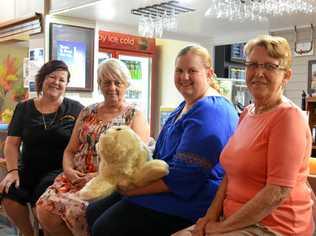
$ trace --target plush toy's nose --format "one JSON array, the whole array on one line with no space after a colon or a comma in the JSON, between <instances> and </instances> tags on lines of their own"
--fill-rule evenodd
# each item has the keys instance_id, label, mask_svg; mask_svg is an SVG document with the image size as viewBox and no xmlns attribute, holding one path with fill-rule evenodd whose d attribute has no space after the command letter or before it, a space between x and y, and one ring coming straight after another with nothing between
<instances>
[{"instance_id":1,"label":"plush toy's nose","mask_svg":"<svg viewBox=\"0 0 316 236\"><path fill-rule=\"evenodd\" d=\"M115 129L117 130L118 131L122 130L123 129L119 127Z\"/></svg>"}]
</instances>

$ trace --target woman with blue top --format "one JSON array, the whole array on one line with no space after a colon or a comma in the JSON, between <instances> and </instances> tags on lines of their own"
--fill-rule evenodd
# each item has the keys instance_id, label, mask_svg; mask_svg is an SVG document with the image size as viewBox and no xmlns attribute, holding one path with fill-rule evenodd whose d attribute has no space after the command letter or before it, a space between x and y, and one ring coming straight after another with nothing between
<instances>
[{"instance_id":1,"label":"woman with blue top","mask_svg":"<svg viewBox=\"0 0 316 236\"><path fill-rule=\"evenodd\" d=\"M123 190L108 197L92 203L87 208L86 216L92 235L98 236L105 235L109 236L142 235L155 235L159 236L168 235L182 228L191 224L206 213L208 206L213 199L224 174L223 170L218 161L220 153L235 129L238 118L237 113L229 102L218 93L215 82L212 78L214 74L212 69L210 56L205 48L198 46L187 46L181 50L176 59L175 72L175 86L185 99L168 118L158 138L154 153L155 158L167 161L171 173L165 177L146 186L131 190Z\"/></svg>"}]
</instances>

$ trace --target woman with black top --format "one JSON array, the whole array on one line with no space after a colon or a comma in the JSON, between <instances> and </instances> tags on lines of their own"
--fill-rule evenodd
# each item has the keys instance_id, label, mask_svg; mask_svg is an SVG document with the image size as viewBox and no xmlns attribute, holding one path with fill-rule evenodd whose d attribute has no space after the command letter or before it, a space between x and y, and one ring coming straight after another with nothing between
<instances>
[{"instance_id":1,"label":"woman with black top","mask_svg":"<svg viewBox=\"0 0 316 236\"><path fill-rule=\"evenodd\" d=\"M79 102L64 97L65 92L70 76L69 70L66 64L62 61L56 60L52 60L42 66L36 76L36 83L37 97L20 103L16 106L13 117L8 130L8 136L5 143L4 152L8 171L6 177L0 182L0 191L3 197L2 203L8 215L24 236L29 236L33 235L33 229L29 220L29 212L26 203L30 203L33 208L37 200L47 187L53 183L54 179L62 170L62 163L63 153L71 135L77 117L83 107Z\"/></svg>"}]
</instances>

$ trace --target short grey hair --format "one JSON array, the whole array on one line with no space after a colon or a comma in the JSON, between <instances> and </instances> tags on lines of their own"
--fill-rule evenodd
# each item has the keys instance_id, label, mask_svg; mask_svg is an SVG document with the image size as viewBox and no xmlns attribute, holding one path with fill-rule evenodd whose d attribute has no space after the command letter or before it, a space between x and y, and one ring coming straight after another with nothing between
<instances>
[{"instance_id":1,"label":"short grey hair","mask_svg":"<svg viewBox=\"0 0 316 236\"><path fill-rule=\"evenodd\" d=\"M125 63L115 58L109 58L111 59L107 59L99 65L97 75L97 82L100 89L101 81L104 77L108 77L110 76L114 77L124 84L127 88L130 84L131 79L131 75L130 72Z\"/></svg>"},{"instance_id":2,"label":"short grey hair","mask_svg":"<svg viewBox=\"0 0 316 236\"><path fill-rule=\"evenodd\" d=\"M291 49L288 42L285 38L276 36L266 35L259 35L259 36L255 38L248 41L244 48L244 51L247 58L249 55L255 47L264 47L267 51L268 55L273 58L279 60L281 66L285 67L286 69L290 69L292 64L292 56Z\"/></svg>"}]
</instances>

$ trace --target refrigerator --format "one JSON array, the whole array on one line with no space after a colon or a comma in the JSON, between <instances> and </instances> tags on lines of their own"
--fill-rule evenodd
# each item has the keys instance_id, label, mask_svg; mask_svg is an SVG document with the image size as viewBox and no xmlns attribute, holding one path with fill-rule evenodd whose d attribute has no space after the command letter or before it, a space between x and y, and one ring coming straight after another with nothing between
<instances>
[{"instance_id":1,"label":"refrigerator","mask_svg":"<svg viewBox=\"0 0 316 236\"><path fill-rule=\"evenodd\" d=\"M125 34L105 31L99 31L99 50L98 63L101 63L108 58L117 58L125 63L131 74L131 83L126 92L125 98L128 103L135 104L142 111L150 125L151 130L151 134L155 134L154 125L156 121L156 117L153 115L155 111L155 97L156 91L154 90L155 78L154 74L155 66L155 41L154 39Z\"/></svg>"}]
</instances>

